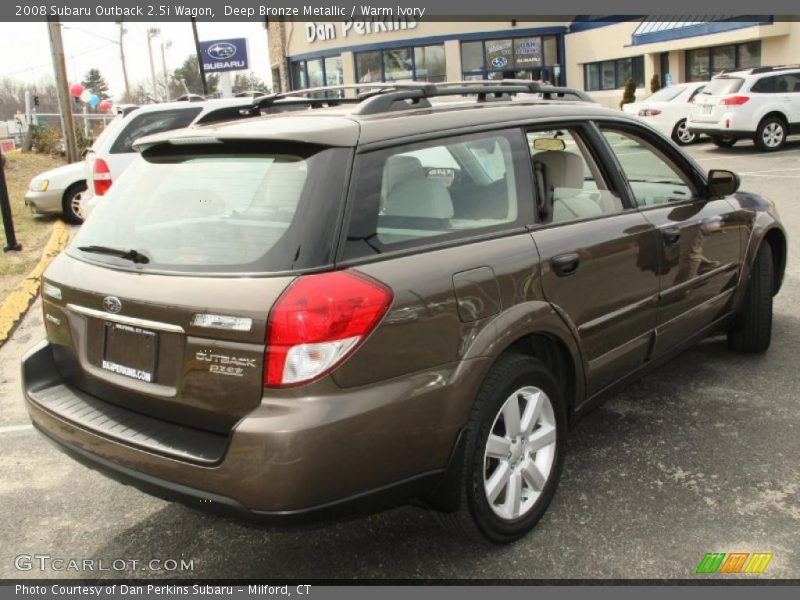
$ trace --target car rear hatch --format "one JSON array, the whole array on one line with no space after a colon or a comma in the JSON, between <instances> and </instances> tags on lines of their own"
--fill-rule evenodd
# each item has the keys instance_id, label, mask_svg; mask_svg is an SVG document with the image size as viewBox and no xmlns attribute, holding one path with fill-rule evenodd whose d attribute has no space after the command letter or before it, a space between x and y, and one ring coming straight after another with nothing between
<instances>
[{"instance_id":1,"label":"car rear hatch","mask_svg":"<svg viewBox=\"0 0 800 600\"><path fill-rule=\"evenodd\" d=\"M725 103L728 98L734 97L744 84L744 79L740 77L720 76L712 79L702 92L696 95L694 99L694 105L691 109L690 114L691 121L701 123L719 123L725 114L731 107Z\"/></svg>"},{"instance_id":2,"label":"car rear hatch","mask_svg":"<svg viewBox=\"0 0 800 600\"><path fill-rule=\"evenodd\" d=\"M171 422L224 433L261 402L263 382L266 326L270 308L299 273L323 269L332 264L345 190L344 181L351 149L300 142L207 140L153 146L120 177L68 248L47 270L43 292L45 318L59 371L66 383L108 403Z\"/></svg>"}]
</instances>

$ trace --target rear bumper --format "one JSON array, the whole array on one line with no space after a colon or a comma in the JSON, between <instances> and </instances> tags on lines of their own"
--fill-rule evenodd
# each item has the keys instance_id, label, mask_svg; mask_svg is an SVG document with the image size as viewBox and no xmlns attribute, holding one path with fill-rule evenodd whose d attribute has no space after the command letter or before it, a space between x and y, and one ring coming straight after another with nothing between
<instances>
[{"instance_id":1,"label":"rear bumper","mask_svg":"<svg viewBox=\"0 0 800 600\"><path fill-rule=\"evenodd\" d=\"M63 209L62 204L63 190L50 190L52 191L40 192L28 191L24 198L25 205L29 207L35 214L50 214L61 213Z\"/></svg>"},{"instance_id":2,"label":"rear bumper","mask_svg":"<svg viewBox=\"0 0 800 600\"><path fill-rule=\"evenodd\" d=\"M688 127L689 131L696 134L703 135L723 137L734 137L738 139L743 138L753 138L755 134L751 131L720 128L706 125L695 125L689 122Z\"/></svg>"},{"instance_id":3,"label":"rear bumper","mask_svg":"<svg viewBox=\"0 0 800 600\"><path fill-rule=\"evenodd\" d=\"M164 422L153 434L153 419L92 398L66 385L57 372L49 342L36 347L23 358L22 377L27 409L35 427L65 453L96 470L159 497L180 501L194 507L261 521L303 521L377 510L434 493L444 480L465 416L451 404L457 396L451 386L433 386L432 381L471 381L478 365L444 367L373 386L303 399L267 399L233 428L217 461L210 450L202 460L184 448L184 457L174 451L178 445L194 446L180 441L179 432L196 442L204 436L221 436ZM60 404L45 400L57 388ZM112 408L104 414L90 415L91 409L103 411L102 403ZM85 403L79 410L69 410L70 405Z\"/></svg>"}]
</instances>

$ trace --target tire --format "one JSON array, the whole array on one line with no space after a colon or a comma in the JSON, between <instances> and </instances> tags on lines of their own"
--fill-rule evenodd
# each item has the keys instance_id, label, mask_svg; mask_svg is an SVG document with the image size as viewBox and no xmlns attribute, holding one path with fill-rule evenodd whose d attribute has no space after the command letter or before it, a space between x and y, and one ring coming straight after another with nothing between
<instances>
[{"instance_id":1,"label":"tire","mask_svg":"<svg viewBox=\"0 0 800 600\"><path fill-rule=\"evenodd\" d=\"M85 182L79 182L71 186L65 191L62 202L63 219L71 224L81 224L84 220L80 213L80 203L81 195L87 190L87 186Z\"/></svg>"},{"instance_id":2,"label":"tire","mask_svg":"<svg viewBox=\"0 0 800 600\"><path fill-rule=\"evenodd\" d=\"M769 152L779 150L785 145L788 132L788 128L785 122L778 117L772 116L763 119L756 130L756 135L754 141L756 146L762 151Z\"/></svg>"},{"instance_id":3,"label":"tire","mask_svg":"<svg viewBox=\"0 0 800 600\"><path fill-rule=\"evenodd\" d=\"M731 349L739 352L750 353L763 353L770 347L771 338L773 307L773 291L774 275L773 256L769 242L763 241L759 249L750 274L741 311L732 327L728 333L728 342Z\"/></svg>"},{"instance_id":4,"label":"tire","mask_svg":"<svg viewBox=\"0 0 800 600\"><path fill-rule=\"evenodd\" d=\"M524 355L506 354L494 365L484 381L477 396L465 432L466 440L461 471L460 497L457 511L435 514L437 521L448 530L472 541L500 544L512 542L528 533L544 514L554 495L562 470L565 451L566 423L565 405L555 378L540 361ZM515 402L521 423L518 436L509 435L503 413L514 416L511 402ZM541 408L527 435L523 430L526 419L534 414L537 404ZM494 502L490 502L487 489L495 489ZM505 484L494 485L508 472ZM487 453L501 453L504 459L487 455ZM514 486L519 486L520 494L513 494ZM486 446L493 431L492 446ZM513 506L518 506L518 514L513 516ZM506 442L510 438L515 438L513 443ZM498 440L507 445L497 445ZM538 483L535 487L529 481Z\"/></svg>"},{"instance_id":5,"label":"tire","mask_svg":"<svg viewBox=\"0 0 800 600\"><path fill-rule=\"evenodd\" d=\"M695 142L697 138L696 134L690 132L687 127L687 123L686 119L681 119L675 126L672 133L672 138L675 143L682 146L691 144Z\"/></svg>"},{"instance_id":6,"label":"tire","mask_svg":"<svg viewBox=\"0 0 800 600\"><path fill-rule=\"evenodd\" d=\"M712 143L718 147L723 148L729 148L734 146L738 140L737 138L718 136L711 136Z\"/></svg>"}]
</instances>

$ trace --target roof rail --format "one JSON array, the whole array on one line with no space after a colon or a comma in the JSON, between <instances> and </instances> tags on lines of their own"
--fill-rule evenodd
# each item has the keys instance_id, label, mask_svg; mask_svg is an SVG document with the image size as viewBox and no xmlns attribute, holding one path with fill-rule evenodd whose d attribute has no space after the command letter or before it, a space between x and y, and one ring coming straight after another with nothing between
<instances>
[{"instance_id":1,"label":"roof rail","mask_svg":"<svg viewBox=\"0 0 800 600\"><path fill-rule=\"evenodd\" d=\"M403 89L382 91L377 93L369 93L353 112L359 115L377 114L397 110L429 106L428 98L451 96L476 95L478 103L497 99L501 99L520 94L540 94L547 100L568 98L581 101L595 102L587 93L575 89L555 86L525 80L470 80L447 82L439 84L429 84L418 86L408 86Z\"/></svg>"},{"instance_id":2,"label":"roof rail","mask_svg":"<svg viewBox=\"0 0 800 600\"><path fill-rule=\"evenodd\" d=\"M287 92L269 94L255 98L251 106L242 110L243 114L259 115L262 109L295 104L313 108L346 104L358 104L352 114L367 115L416 108L430 107L429 98L451 96L476 95L479 102L508 98L512 95L525 94L537 94L547 100L556 99L569 99L588 102L595 102L588 94L580 90L525 80L469 80L438 83L416 82L361 83L300 89ZM360 93L355 97L327 96L330 92L353 90Z\"/></svg>"},{"instance_id":3,"label":"roof rail","mask_svg":"<svg viewBox=\"0 0 800 600\"><path fill-rule=\"evenodd\" d=\"M788 64L784 65L779 65L759 67L754 68L751 70L751 74L757 74L770 72L775 71L793 69L800 69L800 64Z\"/></svg>"}]
</instances>

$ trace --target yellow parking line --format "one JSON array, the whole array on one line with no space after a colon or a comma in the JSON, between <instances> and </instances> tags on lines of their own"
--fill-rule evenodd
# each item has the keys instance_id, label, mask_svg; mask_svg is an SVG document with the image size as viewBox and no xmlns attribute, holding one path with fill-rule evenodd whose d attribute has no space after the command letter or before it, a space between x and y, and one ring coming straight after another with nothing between
<instances>
[{"instance_id":1,"label":"yellow parking line","mask_svg":"<svg viewBox=\"0 0 800 600\"><path fill-rule=\"evenodd\" d=\"M52 260L66 245L69 239L69 231L62 221L56 221L51 236L43 251L40 261L31 271L3 301L0 305L0 346L6 341L16 325L21 319L38 294L41 276L46 268Z\"/></svg>"}]
</instances>

